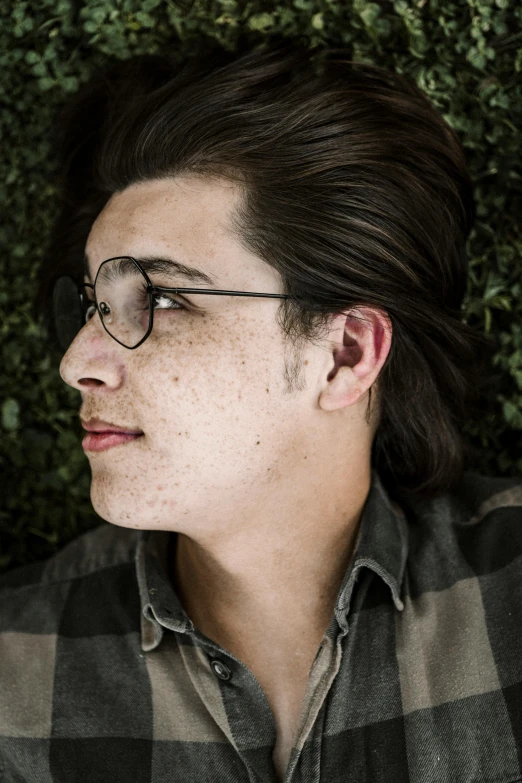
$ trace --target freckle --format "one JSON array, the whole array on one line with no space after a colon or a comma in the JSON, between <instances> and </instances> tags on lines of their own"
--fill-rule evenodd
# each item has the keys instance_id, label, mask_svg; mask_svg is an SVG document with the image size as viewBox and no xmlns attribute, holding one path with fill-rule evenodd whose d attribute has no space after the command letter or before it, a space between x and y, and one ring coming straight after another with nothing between
<instances>
[{"instance_id":1,"label":"freckle","mask_svg":"<svg viewBox=\"0 0 522 783\"><path fill-rule=\"evenodd\" d=\"M304 459L307 459L307 457L305 454Z\"/></svg>"},{"instance_id":2,"label":"freckle","mask_svg":"<svg viewBox=\"0 0 522 783\"><path fill-rule=\"evenodd\" d=\"M179 379L179 377L175 377L175 378L172 379L177 382Z\"/></svg>"},{"instance_id":3,"label":"freckle","mask_svg":"<svg viewBox=\"0 0 522 783\"><path fill-rule=\"evenodd\" d=\"M308 365L308 360L305 360L304 363L306 365Z\"/></svg>"},{"instance_id":4,"label":"freckle","mask_svg":"<svg viewBox=\"0 0 522 783\"><path fill-rule=\"evenodd\" d=\"M245 361L242 361L243 366L245 363Z\"/></svg>"},{"instance_id":5,"label":"freckle","mask_svg":"<svg viewBox=\"0 0 522 783\"><path fill-rule=\"evenodd\" d=\"M266 388L266 392L269 393L269 388Z\"/></svg>"},{"instance_id":6,"label":"freckle","mask_svg":"<svg viewBox=\"0 0 522 783\"><path fill-rule=\"evenodd\" d=\"M177 434L181 436L182 433L180 432Z\"/></svg>"}]
</instances>

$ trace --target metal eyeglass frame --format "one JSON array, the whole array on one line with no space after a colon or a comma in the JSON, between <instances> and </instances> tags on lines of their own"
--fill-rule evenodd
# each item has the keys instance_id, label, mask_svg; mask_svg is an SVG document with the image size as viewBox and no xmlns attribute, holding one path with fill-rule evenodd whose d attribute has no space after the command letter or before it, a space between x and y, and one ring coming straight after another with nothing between
<instances>
[{"instance_id":1,"label":"metal eyeglass frame","mask_svg":"<svg viewBox=\"0 0 522 783\"><path fill-rule=\"evenodd\" d=\"M152 306L152 298L155 293L175 293L179 292L194 293L201 293L213 295L223 295L257 297L289 299L291 295L283 295L263 293L221 290L194 288L171 288L156 286L152 284L146 273L142 268L137 260L129 256L117 256L104 260L98 270L94 283L84 283L79 285L77 289L80 299L83 313L84 311L84 294L82 288L92 288L94 293L94 302L102 324L108 335L118 343L129 350L133 350L140 346L148 337L152 331L153 325L153 316L154 310ZM147 291L149 302L149 324L147 332L141 340L134 346L130 347L125 345L111 334L106 327L101 313L99 309L95 286L99 274L102 266L106 263L121 258L130 259L137 267L147 282Z\"/></svg>"}]
</instances>

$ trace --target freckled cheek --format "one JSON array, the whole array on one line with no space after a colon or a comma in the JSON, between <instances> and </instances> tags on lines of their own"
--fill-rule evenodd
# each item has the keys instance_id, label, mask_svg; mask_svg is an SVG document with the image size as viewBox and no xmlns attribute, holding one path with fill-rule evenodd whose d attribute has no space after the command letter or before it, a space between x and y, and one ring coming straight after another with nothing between
<instances>
[{"instance_id":1,"label":"freckled cheek","mask_svg":"<svg viewBox=\"0 0 522 783\"><path fill-rule=\"evenodd\" d=\"M142 400L150 427L160 438L172 433L177 437L190 438L190 432L202 425L212 428L215 416L235 419L242 414L237 406L250 408L268 402L281 379L274 377L276 372L275 352L282 349L274 341L261 339L251 328L240 337L236 335L232 340L228 334L226 342L220 343L215 339L198 342L192 338L168 351L163 351L146 367L140 368Z\"/></svg>"}]
</instances>

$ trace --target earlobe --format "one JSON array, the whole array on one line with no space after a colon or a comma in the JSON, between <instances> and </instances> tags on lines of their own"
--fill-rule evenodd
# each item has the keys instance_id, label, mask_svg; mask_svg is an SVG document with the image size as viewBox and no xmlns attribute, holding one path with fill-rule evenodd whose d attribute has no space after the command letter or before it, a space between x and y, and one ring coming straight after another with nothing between
<instances>
[{"instance_id":1,"label":"earlobe","mask_svg":"<svg viewBox=\"0 0 522 783\"><path fill-rule=\"evenodd\" d=\"M352 404L360 397L361 391L359 379L351 370L360 363L363 356L363 350L358 340L345 331L343 337L343 345L334 349L333 354L334 366L327 375L327 386L320 395L320 406L327 411L343 408Z\"/></svg>"},{"instance_id":2,"label":"earlobe","mask_svg":"<svg viewBox=\"0 0 522 783\"><path fill-rule=\"evenodd\" d=\"M363 383L353 374L351 365L346 362L339 362L335 367L328 375L328 384L321 393L319 400L319 405L323 410L328 411L345 408L357 402L364 392Z\"/></svg>"},{"instance_id":3,"label":"earlobe","mask_svg":"<svg viewBox=\"0 0 522 783\"><path fill-rule=\"evenodd\" d=\"M331 337L337 335L337 339L332 356L334 365L326 377L327 384L321 393L319 400L320 407L326 411L340 409L356 403L374 383L387 356L391 341L391 323L387 314L376 309L366 309L361 318L343 314L336 319L338 325L333 330ZM340 342L340 330L342 330L342 346Z\"/></svg>"}]
</instances>

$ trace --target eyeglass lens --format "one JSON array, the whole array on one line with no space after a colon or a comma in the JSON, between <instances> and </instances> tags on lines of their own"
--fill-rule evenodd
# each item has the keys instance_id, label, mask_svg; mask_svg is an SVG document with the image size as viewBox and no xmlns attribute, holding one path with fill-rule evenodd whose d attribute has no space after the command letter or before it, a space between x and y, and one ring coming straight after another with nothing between
<instances>
[{"instance_id":1,"label":"eyeglass lens","mask_svg":"<svg viewBox=\"0 0 522 783\"><path fill-rule=\"evenodd\" d=\"M128 348L135 348L145 336L149 329L151 316L149 296L147 289L147 280L133 260L125 257L108 260L101 264L95 281L96 295L100 316L105 329L116 341ZM61 345L66 350L80 329L97 312L92 288L83 288L83 307L77 292L77 287L70 278L60 278L56 283L53 295L53 308L56 331Z\"/></svg>"}]
</instances>

